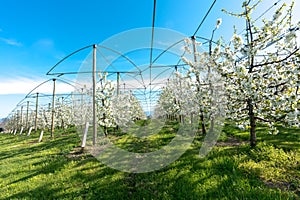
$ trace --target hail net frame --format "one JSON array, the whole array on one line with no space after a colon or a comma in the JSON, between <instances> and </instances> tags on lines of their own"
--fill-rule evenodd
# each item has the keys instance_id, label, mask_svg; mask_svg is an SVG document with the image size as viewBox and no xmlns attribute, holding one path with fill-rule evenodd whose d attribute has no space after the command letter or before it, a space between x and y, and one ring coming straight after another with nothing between
<instances>
[{"instance_id":1,"label":"hail net frame","mask_svg":"<svg viewBox=\"0 0 300 200\"><path fill-rule=\"evenodd\" d=\"M98 138L105 135L108 127L121 128L124 133L131 127L136 119L150 119L151 122L156 123L159 129L163 126L168 116L160 113L168 113L157 109L158 103L163 90L167 87L169 81L178 78L178 73L183 75L178 81L184 83L186 76L190 71L190 66L181 60L183 56L193 62L197 53L202 53L204 48L208 48L212 41L208 39L196 36L193 38L196 43L201 43L201 46L195 45L194 52L187 52L186 43L187 36L178 32L172 30L161 28L142 28L131 30L115 35L99 44L86 46L74 52L67 56L55 65L48 71L47 75L57 76L73 82L76 89L73 92L72 102L74 123L80 129L78 129L81 136L87 122L89 126L87 140L87 144L96 145ZM198 116L194 109L190 109L193 113L185 112L186 122L191 121L191 115ZM133 102L137 104L134 111L140 111L133 117L129 115L133 114L132 110L126 110ZM196 98L190 107L196 107L198 103ZM144 138L148 133L139 133ZM175 88L180 90L185 88ZM191 78L195 81L195 77ZM180 83L177 87L181 87ZM154 133L149 131L150 134Z\"/></svg>"}]
</instances>

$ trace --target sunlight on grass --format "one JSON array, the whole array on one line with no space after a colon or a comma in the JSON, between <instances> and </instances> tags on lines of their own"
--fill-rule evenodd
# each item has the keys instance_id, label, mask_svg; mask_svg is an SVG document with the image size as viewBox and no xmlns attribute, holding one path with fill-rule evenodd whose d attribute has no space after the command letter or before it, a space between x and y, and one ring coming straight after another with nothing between
<instances>
[{"instance_id":1,"label":"sunlight on grass","mask_svg":"<svg viewBox=\"0 0 300 200\"><path fill-rule=\"evenodd\" d=\"M253 149L246 144L235 146L215 146L207 157L200 159L198 155L203 136L197 136L191 148L182 157L163 169L149 173L133 174L122 172L109 168L99 162L88 153L79 153L80 139L74 131L61 132L54 140L48 137L49 133L45 133L45 140L41 143L37 143L38 134L34 134L29 137L25 136L16 136L5 134L0 134L0 143L1 147L0 156L0 199L129 199L269 199L296 199L300 192L299 151L294 146L299 137L296 130L292 132L293 136L289 136L289 129L281 129L282 133L276 136L272 135L263 135L264 128L259 130L260 143ZM176 124L169 124L159 133L148 138L143 141L129 135L113 135L116 144L123 148L138 151L155 150L168 143L172 138L176 129ZM227 137L238 137L244 140L248 139L247 132L242 132L230 125L226 125L221 140L225 142ZM143 145L148 145L146 149Z\"/></svg>"}]
</instances>

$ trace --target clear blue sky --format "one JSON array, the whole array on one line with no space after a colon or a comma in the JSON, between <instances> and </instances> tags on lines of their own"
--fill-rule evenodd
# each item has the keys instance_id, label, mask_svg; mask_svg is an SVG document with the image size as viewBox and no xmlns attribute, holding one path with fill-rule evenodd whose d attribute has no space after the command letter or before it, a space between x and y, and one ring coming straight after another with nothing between
<instances>
[{"instance_id":1,"label":"clear blue sky","mask_svg":"<svg viewBox=\"0 0 300 200\"><path fill-rule=\"evenodd\" d=\"M0 118L5 117L26 94L35 86L39 83L50 78L52 78L45 75L48 70L62 58L75 50L88 45L98 43L117 33L131 29L143 27L150 27L152 23L153 0L36 0L0 0L0 67L1 71L0 76ZM158 27L173 29L189 36L193 34L213 1L214 0L157 0L156 21L155 25ZM209 37L217 19L222 17L223 23L216 34L216 38L223 36L228 40L233 31L233 24L242 24L244 23L221 12L222 8L235 11L240 9L242 0L217 0L217 2L203 25L197 35L200 36ZM275 2L275 0L265 0L263 11Z\"/></svg>"}]
</instances>

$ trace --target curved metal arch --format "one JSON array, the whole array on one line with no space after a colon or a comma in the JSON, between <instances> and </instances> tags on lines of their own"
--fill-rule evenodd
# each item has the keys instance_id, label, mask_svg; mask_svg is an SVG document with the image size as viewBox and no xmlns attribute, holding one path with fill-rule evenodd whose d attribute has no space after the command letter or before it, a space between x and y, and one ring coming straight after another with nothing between
<instances>
[{"instance_id":1,"label":"curved metal arch","mask_svg":"<svg viewBox=\"0 0 300 200\"><path fill-rule=\"evenodd\" d=\"M66 74L70 74L68 73L60 72L56 73L52 73L53 70L63 62L75 54L81 51L94 46L96 44L92 44L79 49L71 53L62 59L58 62L52 67L51 68L46 74L47 75L57 75L58 77L63 75ZM141 69L129 58L120 52L117 51L111 48L101 45L96 45L96 47L102 48L110 51L120 56L126 60L130 63L140 72L141 72ZM77 74L81 72L79 72L74 72L74 74ZM107 63L110 64L112 63ZM98 51L98 48L97 49ZM73 75L73 72L72 73Z\"/></svg>"},{"instance_id":2,"label":"curved metal arch","mask_svg":"<svg viewBox=\"0 0 300 200\"><path fill-rule=\"evenodd\" d=\"M162 55L175 46L181 42L185 40L183 39L180 40L171 45L162 52L154 59L152 63L155 63Z\"/></svg>"},{"instance_id":3,"label":"curved metal arch","mask_svg":"<svg viewBox=\"0 0 300 200\"><path fill-rule=\"evenodd\" d=\"M141 69L129 58L122 53L111 48L101 45L98 45L96 46L110 51L117 54L118 55L125 59L130 63L140 72L141 72Z\"/></svg>"},{"instance_id":4,"label":"curved metal arch","mask_svg":"<svg viewBox=\"0 0 300 200\"><path fill-rule=\"evenodd\" d=\"M172 71L173 70L170 66L170 68L168 68L164 70L160 73L155 76L152 80L153 81L154 81L159 78L162 74L170 70Z\"/></svg>"},{"instance_id":5,"label":"curved metal arch","mask_svg":"<svg viewBox=\"0 0 300 200\"><path fill-rule=\"evenodd\" d=\"M30 100L24 101L28 98L23 98L16 106L16 107L21 106L26 103L28 102L31 103L35 103L32 101L28 101Z\"/></svg>"},{"instance_id":6,"label":"curved metal arch","mask_svg":"<svg viewBox=\"0 0 300 200\"><path fill-rule=\"evenodd\" d=\"M25 97L22 101L27 98L29 98L33 91L34 91L41 86L50 81L51 81L55 80L69 85L75 88L76 89L77 87L71 84L64 80L56 78L52 78L50 79L49 79L41 83L30 91ZM38 94L43 94L41 93L40 93Z\"/></svg>"},{"instance_id":7,"label":"curved metal arch","mask_svg":"<svg viewBox=\"0 0 300 200\"><path fill-rule=\"evenodd\" d=\"M130 74L127 74L128 76L134 79L139 83L146 88L146 85L143 78L142 74L138 74L139 77L140 75L141 81L135 76ZM124 84L126 82L123 78L122 76L121 78L121 80Z\"/></svg>"},{"instance_id":8,"label":"curved metal arch","mask_svg":"<svg viewBox=\"0 0 300 200\"><path fill-rule=\"evenodd\" d=\"M44 84L54 79L49 79L41 83L29 92L25 97L26 98L28 98L31 93L38 88Z\"/></svg>"},{"instance_id":9,"label":"curved metal arch","mask_svg":"<svg viewBox=\"0 0 300 200\"><path fill-rule=\"evenodd\" d=\"M94 46L94 43L93 45L89 45L79 49L73 52L62 59L51 68L46 74L47 75L52 75L63 74L61 73L49 73L54 69L60 64L67 59L73 55L83 50Z\"/></svg>"}]
</instances>

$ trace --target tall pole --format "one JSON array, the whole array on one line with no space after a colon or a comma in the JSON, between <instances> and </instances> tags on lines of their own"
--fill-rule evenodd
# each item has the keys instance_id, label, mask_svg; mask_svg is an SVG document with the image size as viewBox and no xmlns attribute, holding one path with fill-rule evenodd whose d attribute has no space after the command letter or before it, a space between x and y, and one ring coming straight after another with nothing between
<instances>
[{"instance_id":1,"label":"tall pole","mask_svg":"<svg viewBox=\"0 0 300 200\"><path fill-rule=\"evenodd\" d=\"M61 122L61 128L64 129L64 119L62 114L60 114ZM63 106L64 102L64 97L62 97L61 108L62 110L63 108L64 104ZM72 93L71 94L72 96Z\"/></svg>"},{"instance_id":2,"label":"tall pole","mask_svg":"<svg viewBox=\"0 0 300 200\"><path fill-rule=\"evenodd\" d=\"M25 126L26 130L28 127L29 113L29 101L27 101L27 105L26 114L26 128Z\"/></svg>"},{"instance_id":3,"label":"tall pole","mask_svg":"<svg viewBox=\"0 0 300 200\"><path fill-rule=\"evenodd\" d=\"M81 98L80 103L81 111L79 112L83 112L83 103L84 105L83 98L83 88L81 88Z\"/></svg>"},{"instance_id":4,"label":"tall pole","mask_svg":"<svg viewBox=\"0 0 300 200\"><path fill-rule=\"evenodd\" d=\"M16 121L17 119L16 124L16 128L17 130L20 126L20 110L17 110L17 114Z\"/></svg>"},{"instance_id":5,"label":"tall pole","mask_svg":"<svg viewBox=\"0 0 300 200\"><path fill-rule=\"evenodd\" d=\"M23 124L23 105L21 106L20 117L20 125L22 128Z\"/></svg>"},{"instance_id":6,"label":"tall pole","mask_svg":"<svg viewBox=\"0 0 300 200\"><path fill-rule=\"evenodd\" d=\"M119 96L120 92L120 72L117 72L117 96Z\"/></svg>"},{"instance_id":7,"label":"tall pole","mask_svg":"<svg viewBox=\"0 0 300 200\"><path fill-rule=\"evenodd\" d=\"M39 93L36 93L36 106L35 119L35 132L37 132L37 127L38 113L38 99Z\"/></svg>"},{"instance_id":8,"label":"tall pole","mask_svg":"<svg viewBox=\"0 0 300 200\"><path fill-rule=\"evenodd\" d=\"M93 64L92 68L93 68L92 72L93 86L93 99L92 97L93 105L93 145L97 144L96 143L97 131L97 122L96 101L96 52L97 48L96 45L93 45Z\"/></svg>"},{"instance_id":9,"label":"tall pole","mask_svg":"<svg viewBox=\"0 0 300 200\"><path fill-rule=\"evenodd\" d=\"M18 112L20 111L17 111L14 115L14 125L15 131L18 127Z\"/></svg>"},{"instance_id":10,"label":"tall pole","mask_svg":"<svg viewBox=\"0 0 300 200\"><path fill-rule=\"evenodd\" d=\"M51 126L51 136L53 139L54 135L54 122L55 106L55 95L56 83L56 79L53 79L53 88L52 103L52 111Z\"/></svg>"}]
</instances>

